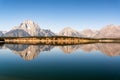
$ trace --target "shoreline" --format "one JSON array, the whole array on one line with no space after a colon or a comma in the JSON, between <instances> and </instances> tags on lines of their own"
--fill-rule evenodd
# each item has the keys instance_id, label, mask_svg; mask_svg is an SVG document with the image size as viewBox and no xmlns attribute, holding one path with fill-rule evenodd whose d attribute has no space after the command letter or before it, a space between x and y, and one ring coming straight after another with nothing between
<instances>
[{"instance_id":1,"label":"shoreline","mask_svg":"<svg viewBox=\"0 0 120 80\"><path fill-rule=\"evenodd\" d=\"M72 37L59 36L55 36L53 37L6 37L0 38L0 43L6 43L11 44L9 43L14 44L48 44L46 45L51 44L53 44L51 45L58 44L62 45L66 44L64 45L68 44L69 45L74 44L78 44L93 43L120 43L120 38L86 38Z\"/></svg>"}]
</instances>

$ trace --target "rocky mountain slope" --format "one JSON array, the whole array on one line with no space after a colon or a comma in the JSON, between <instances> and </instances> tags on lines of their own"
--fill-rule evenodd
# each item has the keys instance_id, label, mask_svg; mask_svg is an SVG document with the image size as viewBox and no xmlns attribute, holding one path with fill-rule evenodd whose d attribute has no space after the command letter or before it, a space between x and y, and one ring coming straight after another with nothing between
<instances>
[{"instance_id":1,"label":"rocky mountain slope","mask_svg":"<svg viewBox=\"0 0 120 80\"><path fill-rule=\"evenodd\" d=\"M108 25L104 27L100 30L98 32L94 37L97 38L120 38L120 26L110 25Z\"/></svg>"},{"instance_id":2,"label":"rocky mountain slope","mask_svg":"<svg viewBox=\"0 0 120 80\"><path fill-rule=\"evenodd\" d=\"M4 35L2 31L0 31L0 37L2 37Z\"/></svg>"},{"instance_id":3,"label":"rocky mountain slope","mask_svg":"<svg viewBox=\"0 0 120 80\"><path fill-rule=\"evenodd\" d=\"M32 36L55 36L55 34L50 30L41 29L38 24L37 24L34 22L30 20L28 20L24 21L24 22L19 25L21 26L17 26L15 27L4 35L7 37L10 36L18 37L17 36L21 37ZM23 35L22 33L23 31ZM26 33L25 34L25 32L26 32ZM8 33L9 33L9 34L8 35ZM28 36L28 34L29 34L29 35Z\"/></svg>"},{"instance_id":4,"label":"rocky mountain slope","mask_svg":"<svg viewBox=\"0 0 120 80\"><path fill-rule=\"evenodd\" d=\"M73 29L69 27L67 27L65 28L59 32L59 35L62 36L66 36L79 37L84 37L84 35L80 33L76 30Z\"/></svg>"},{"instance_id":5,"label":"rocky mountain slope","mask_svg":"<svg viewBox=\"0 0 120 80\"><path fill-rule=\"evenodd\" d=\"M15 30L11 30L3 35L5 36L3 37L27 37L31 35L25 31L21 29L13 29Z\"/></svg>"},{"instance_id":6,"label":"rocky mountain slope","mask_svg":"<svg viewBox=\"0 0 120 80\"><path fill-rule=\"evenodd\" d=\"M21 29L27 32L32 36L40 36L38 35L41 29L40 29L39 25L38 25L32 21L31 20L27 20L25 21L24 22L20 24L21 25L15 28L17 29Z\"/></svg>"},{"instance_id":7,"label":"rocky mountain slope","mask_svg":"<svg viewBox=\"0 0 120 80\"><path fill-rule=\"evenodd\" d=\"M86 29L82 31L79 33L86 35L84 36L89 37L93 38L98 32L99 31L94 31L90 29Z\"/></svg>"}]
</instances>

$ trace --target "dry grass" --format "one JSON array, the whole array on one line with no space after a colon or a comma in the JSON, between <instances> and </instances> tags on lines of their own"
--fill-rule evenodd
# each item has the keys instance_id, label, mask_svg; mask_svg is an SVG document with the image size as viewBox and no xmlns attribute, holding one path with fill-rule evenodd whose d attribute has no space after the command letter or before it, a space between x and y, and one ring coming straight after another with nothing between
<instances>
[{"instance_id":1,"label":"dry grass","mask_svg":"<svg viewBox=\"0 0 120 80\"><path fill-rule=\"evenodd\" d=\"M5 42L5 43L9 43L24 44L62 44L60 45L67 44L75 44L90 43L98 43L107 42L105 43L110 42L120 42L120 39L99 39L85 38L71 37L31 37L27 38L23 37L19 38L14 37L16 38L12 38L8 37L10 38L4 38Z\"/></svg>"}]
</instances>

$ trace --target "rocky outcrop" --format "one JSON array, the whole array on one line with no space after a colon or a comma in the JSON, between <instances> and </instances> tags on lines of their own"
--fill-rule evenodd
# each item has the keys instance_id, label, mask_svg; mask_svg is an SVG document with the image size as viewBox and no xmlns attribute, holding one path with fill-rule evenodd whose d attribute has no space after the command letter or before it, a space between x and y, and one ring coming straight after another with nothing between
<instances>
[{"instance_id":1,"label":"rocky outcrop","mask_svg":"<svg viewBox=\"0 0 120 80\"><path fill-rule=\"evenodd\" d=\"M27 32L32 36L38 36L39 32L40 32L40 28L39 25L38 25L32 21L31 20L27 20L25 21L22 23L21 23L19 27L16 28L18 29L22 29Z\"/></svg>"}]
</instances>

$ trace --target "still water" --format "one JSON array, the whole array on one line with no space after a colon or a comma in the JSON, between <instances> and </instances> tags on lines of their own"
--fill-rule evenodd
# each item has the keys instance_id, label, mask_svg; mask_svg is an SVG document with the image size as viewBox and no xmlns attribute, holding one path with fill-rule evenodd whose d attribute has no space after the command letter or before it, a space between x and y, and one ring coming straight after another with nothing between
<instances>
[{"instance_id":1,"label":"still water","mask_svg":"<svg viewBox=\"0 0 120 80\"><path fill-rule=\"evenodd\" d=\"M13 44L6 44L0 45L0 80L46 80L92 80L120 80L120 44L118 43L97 43L95 44L91 44L71 45L60 46L44 45L33 45Z\"/></svg>"}]
</instances>

